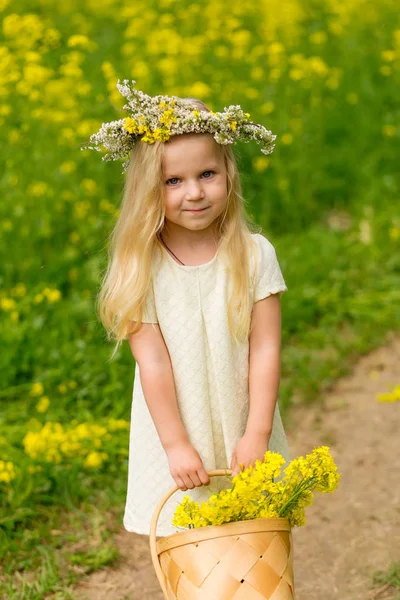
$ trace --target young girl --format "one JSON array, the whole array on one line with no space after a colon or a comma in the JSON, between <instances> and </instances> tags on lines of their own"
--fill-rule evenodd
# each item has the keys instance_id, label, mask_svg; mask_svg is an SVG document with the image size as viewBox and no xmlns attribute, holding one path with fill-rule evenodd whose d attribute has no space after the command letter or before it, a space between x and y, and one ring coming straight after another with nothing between
<instances>
[{"instance_id":1,"label":"young girl","mask_svg":"<svg viewBox=\"0 0 400 600\"><path fill-rule=\"evenodd\" d=\"M148 535L155 506L165 492L176 484L180 487L162 508L156 535L165 536L182 530L171 523L176 508L186 493L199 503L232 484L230 477L209 477L206 470L231 468L234 475L257 459L263 460L266 450L280 452L288 463L291 459L277 401L280 373L281 312L280 295L287 290L273 245L246 217L237 165L230 144L217 143L212 133L188 131L161 141L135 144L129 159L122 206L111 240L111 258L100 294L100 317L109 331L113 330L118 343L127 338L136 363L132 402L127 500L123 522L127 531ZM211 111L198 99L176 99L190 104L200 116Z\"/></svg>"}]
</instances>

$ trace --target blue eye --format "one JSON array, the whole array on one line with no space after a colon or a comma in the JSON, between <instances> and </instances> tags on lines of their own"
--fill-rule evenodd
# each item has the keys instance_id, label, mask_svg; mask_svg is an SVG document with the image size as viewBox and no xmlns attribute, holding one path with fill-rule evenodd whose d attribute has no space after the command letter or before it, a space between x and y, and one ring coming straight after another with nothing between
<instances>
[{"instance_id":1,"label":"blue eye","mask_svg":"<svg viewBox=\"0 0 400 600\"><path fill-rule=\"evenodd\" d=\"M173 181L174 180L179 180L179 178L175 177L173 178L171 178L166 181L166 184ZM214 174L214 171L210 170L206 170L208 171L205 171L201 174L204 175L205 173L209 173ZM210 177L206 177L207 180ZM173 184L171 185L177 185L175 184L171 183Z\"/></svg>"}]
</instances>

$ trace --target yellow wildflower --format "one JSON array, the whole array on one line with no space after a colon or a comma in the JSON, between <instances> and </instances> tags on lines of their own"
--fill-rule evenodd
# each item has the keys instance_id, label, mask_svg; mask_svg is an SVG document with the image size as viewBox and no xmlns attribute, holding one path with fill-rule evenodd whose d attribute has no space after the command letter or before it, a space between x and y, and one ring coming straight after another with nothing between
<instances>
[{"instance_id":1,"label":"yellow wildflower","mask_svg":"<svg viewBox=\"0 0 400 600\"><path fill-rule=\"evenodd\" d=\"M107 454L103 452L92 452L88 454L84 463L84 466L92 468L96 468L101 466L104 460L108 458Z\"/></svg>"},{"instance_id":2,"label":"yellow wildflower","mask_svg":"<svg viewBox=\"0 0 400 600\"><path fill-rule=\"evenodd\" d=\"M37 412L42 413L46 412L50 405L50 401L48 397L46 396L42 396L36 405L35 409L36 407Z\"/></svg>"},{"instance_id":3,"label":"yellow wildflower","mask_svg":"<svg viewBox=\"0 0 400 600\"><path fill-rule=\"evenodd\" d=\"M15 478L15 469L14 464L10 461L8 461L0 460L0 483L2 482L7 483L11 482L11 480Z\"/></svg>"}]
</instances>

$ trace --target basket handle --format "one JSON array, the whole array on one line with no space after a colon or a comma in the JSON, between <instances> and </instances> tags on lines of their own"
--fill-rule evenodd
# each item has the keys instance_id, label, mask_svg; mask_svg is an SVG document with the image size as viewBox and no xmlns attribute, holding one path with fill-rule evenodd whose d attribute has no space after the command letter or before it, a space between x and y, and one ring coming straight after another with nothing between
<instances>
[{"instance_id":1,"label":"basket handle","mask_svg":"<svg viewBox=\"0 0 400 600\"><path fill-rule=\"evenodd\" d=\"M150 527L150 533L149 537L151 556L154 568L161 587L165 597L167 600L167 595L164 582L165 577L161 569L156 548L156 529L160 513L164 505L171 496L180 488L176 485L167 491L156 506L153 515ZM232 470L227 468L228 469L218 469L207 471L207 472L210 477L219 476L228 476L232 474ZM200 485L195 487L201 487Z\"/></svg>"}]
</instances>

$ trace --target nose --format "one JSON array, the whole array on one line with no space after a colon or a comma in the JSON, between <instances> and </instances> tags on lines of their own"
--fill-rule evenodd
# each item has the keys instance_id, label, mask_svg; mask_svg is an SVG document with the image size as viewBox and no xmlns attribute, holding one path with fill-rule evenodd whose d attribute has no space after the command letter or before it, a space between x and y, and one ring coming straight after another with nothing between
<instances>
[{"instance_id":1,"label":"nose","mask_svg":"<svg viewBox=\"0 0 400 600\"><path fill-rule=\"evenodd\" d=\"M204 191L202 187L202 183L199 181L191 181L187 183L185 192L185 197L186 199L195 200L204 198Z\"/></svg>"}]
</instances>

